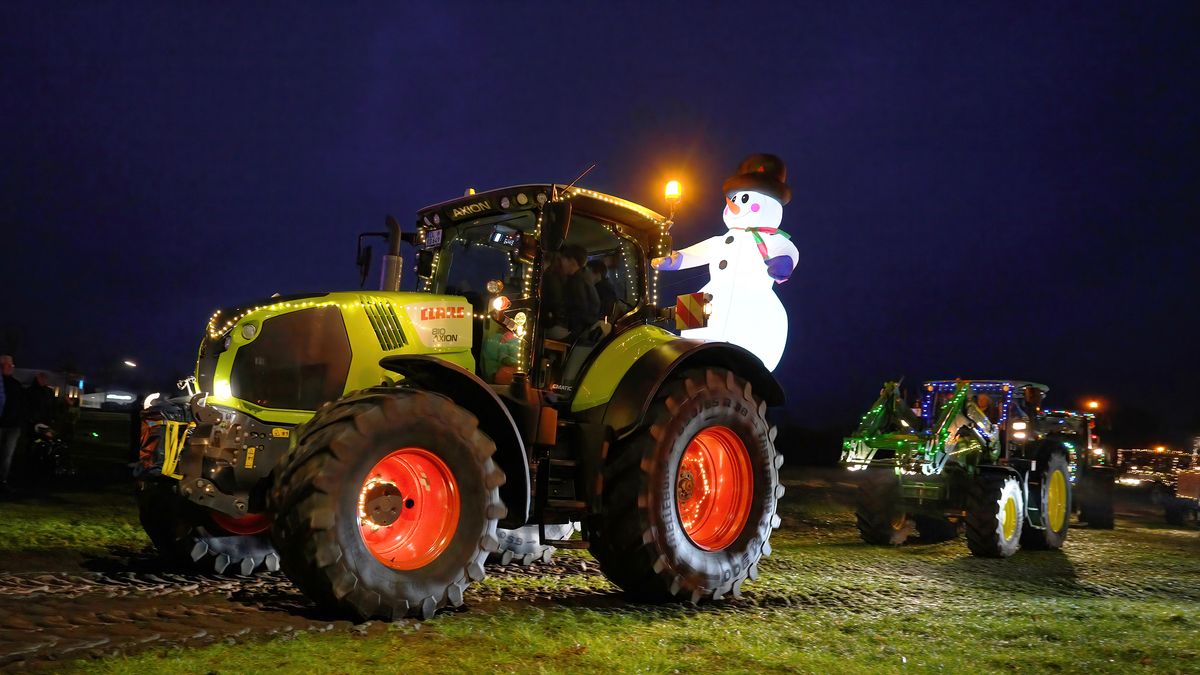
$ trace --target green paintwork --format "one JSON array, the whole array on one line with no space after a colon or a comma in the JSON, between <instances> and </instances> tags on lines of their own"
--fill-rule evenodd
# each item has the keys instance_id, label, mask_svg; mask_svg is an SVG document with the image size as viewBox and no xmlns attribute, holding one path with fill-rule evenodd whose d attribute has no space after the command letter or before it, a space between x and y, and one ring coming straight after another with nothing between
<instances>
[{"instance_id":1,"label":"green paintwork","mask_svg":"<svg viewBox=\"0 0 1200 675\"><path fill-rule=\"evenodd\" d=\"M608 403L620 382L634 362L655 347L678 338L678 336L656 326L644 325L632 329L619 336L603 350L591 365L578 387L571 408L571 412L578 412Z\"/></svg>"},{"instance_id":2,"label":"green paintwork","mask_svg":"<svg viewBox=\"0 0 1200 675\"><path fill-rule=\"evenodd\" d=\"M210 403L241 411L267 423L294 425L307 421L314 411L269 409L227 394L231 371L237 351L262 335L262 324L273 317L314 307L337 305L345 323L352 354L343 394L387 382L399 381L399 376L382 368L378 363L383 356L406 355L433 355L472 371L476 367L470 348L471 323L474 319L468 302L463 297L406 292L365 291L361 292L337 292L301 300L266 303L251 309L237 320L229 331L231 346L220 354L214 377L214 391L207 397ZM448 347L426 344L428 330L419 327L421 307L466 306L465 329L466 339ZM369 315L387 304L392 307L407 344L391 349L384 349ZM257 329L253 337L247 339L242 332L245 325L254 325ZM218 317L215 323L223 327L227 317Z\"/></svg>"}]
</instances>

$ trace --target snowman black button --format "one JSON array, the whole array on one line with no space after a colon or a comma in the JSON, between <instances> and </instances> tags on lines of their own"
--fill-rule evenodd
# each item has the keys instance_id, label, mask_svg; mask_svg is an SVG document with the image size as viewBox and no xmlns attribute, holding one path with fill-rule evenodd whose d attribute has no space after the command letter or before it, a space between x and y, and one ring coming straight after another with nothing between
<instances>
[{"instance_id":1,"label":"snowman black button","mask_svg":"<svg viewBox=\"0 0 1200 675\"><path fill-rule=\"evenodd\" d=\"M724 270L728 265L728 261L726 260L721 260L719 264L719 269Z\"/></svg>"},{"instance_id":2,"label":"snowman black button","mask_svg":"<svg viewBox=\"0 0 1200 675\"><path fill-rule=\"evenodd\" d=\"M731 235L725 239L725 244L730 244L734 243L735 239L735 237Z\"/></svg>"}]
</instances>

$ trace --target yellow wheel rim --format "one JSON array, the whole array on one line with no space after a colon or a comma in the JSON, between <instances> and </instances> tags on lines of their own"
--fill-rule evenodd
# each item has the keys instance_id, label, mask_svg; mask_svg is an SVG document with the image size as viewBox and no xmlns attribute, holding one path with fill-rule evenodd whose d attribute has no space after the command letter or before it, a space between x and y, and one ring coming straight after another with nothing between
<instances>
[{"instance_id":1,"label":"yellow wheel rim","mask_svg":"<svg viewBox=\"0 0 1200 675\"><path fill-rule=\"evenodd\" d=\"M1015 500L1012 496L1008 496L1004 502L1003 513L1004 520L1002 526L1003 535L1005 540L1010 540L1015 536L1017 527L1017 505Z\"/></svg>"},{"instance_id":2,"label":"yellow wheel rim","mask_svg":"<svg viewBox=\"0 0 1200 675\"><path fill-rule=\"evenodd\" d=\"M1050 529L1056 532L1062 529L1066 519L1067 486L1065 477L1062 471L1057 470L1051 475L1047 493L1047 510Z\"/></svg>"}]
</instances>

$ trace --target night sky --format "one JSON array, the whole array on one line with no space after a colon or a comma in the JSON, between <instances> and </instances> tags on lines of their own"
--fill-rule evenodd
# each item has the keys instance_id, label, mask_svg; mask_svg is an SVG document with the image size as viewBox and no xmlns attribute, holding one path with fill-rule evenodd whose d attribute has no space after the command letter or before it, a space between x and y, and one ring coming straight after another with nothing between
<instances>
[{"instance_id":1,"label":"night sky","mask_svg":"<svg viewBox=\"0 0 1200 675\"><path fill-rule=\"evenodd\" d=\"M405 3L303 8L301 3L120 3L39 3L0 5L0 285L0 349L14 352L20 365L55 369L69 362L97 377L125 357L139 360L143 373L165 379L190 370L204 323L213 309L272 294L357 287L355 235L381 229L386 212L410 226L416 209L464 193L523 182L568 182L592 162L598 166L581 184L663 209L661 182L678 176L686 192L673 234L679 247L722 232L720 185L747 153L772 152L786 160L793 196L783 221L802 257L793 278L778 290L792 317L788 351L777 372L789 393L787 417L806 426L849 426L870 403L884 379L971 376L1033 379L1051 385L1049 404L1069 407L1094 394L1138 423L1147 443L1200 431L1197 354L1200 226L1200 4L1192 2L967 5L899 3L726 4L646 8L641 3L426 5ZM703 270L669 275L666 294L696 290L705 282Z\"/></svg>"}]
</instances>

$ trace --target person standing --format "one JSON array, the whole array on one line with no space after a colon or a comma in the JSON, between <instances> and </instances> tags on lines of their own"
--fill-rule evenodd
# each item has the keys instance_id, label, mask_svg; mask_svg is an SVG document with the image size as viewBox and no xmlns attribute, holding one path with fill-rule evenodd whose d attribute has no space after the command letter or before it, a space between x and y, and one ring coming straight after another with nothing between
<instances>
[{"instance_id":1,"label":"person standing","mask_svg":"<svg viewBox=\"0 0 1200 675\"><path fill-rule=\"evenodd\" d=\"M27 421L28 414L26 400L26 391L12 374L16 365L11 355L0 355L0 374L2 374L3 406L0 410L0 495L9 492L8 480L13 458L22 434L22 427Z\"/></svg>"},{"instance_id":2,"label":"person standing","mask_svg":"<svg viewBox=\"0 0 1200 675\"><path fill-rule=\"evenodd\" d=\"M615 289L608 277L608 268L604 261L597 259L588 261L587 266L593 277L593 285L597 293L600 303L600 315L610 320L614 319L613 312L617 297Z\"/></svg>"},{"instance_id":3,"label":"person standing","mask_svg":"<svg viewBox=\"0 0 1200 675\"><path fill-rule=\"evenodd\" d=\"M47 373L39 372L35 376L34 381L27 390L27 405L29 421L34 425L43 424L53 428L57 412L56 399L53 389L49 386Z\"/></svg>"}]
</instances>

